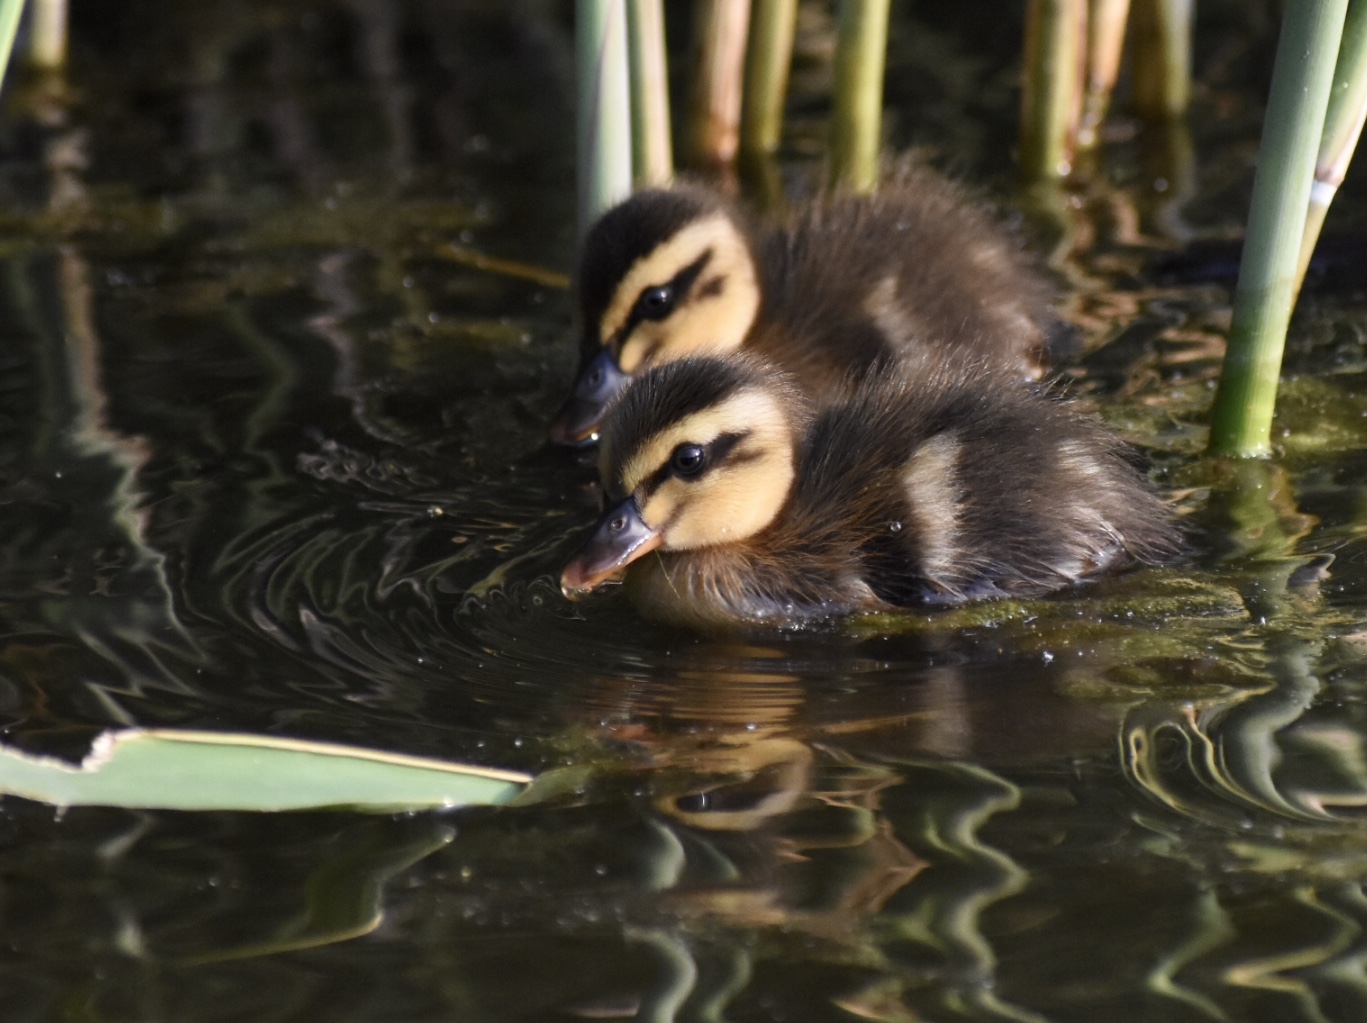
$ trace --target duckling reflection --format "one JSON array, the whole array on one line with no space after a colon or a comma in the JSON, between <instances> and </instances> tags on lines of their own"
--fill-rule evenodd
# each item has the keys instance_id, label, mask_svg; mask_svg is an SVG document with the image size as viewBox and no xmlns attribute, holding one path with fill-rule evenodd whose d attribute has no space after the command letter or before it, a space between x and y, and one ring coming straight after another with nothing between
<instances>
[{"instance_id":1,"label":"duckling reflection","mask_svg":"<svg viewBox=\"0 0 1367 1023\"><path fill-rule=\"evenodd\" d=\"M977 599L1039 596L1136 563L1159 564L1174 558L1181 545L1169 511L1123 456L1120 443L1093 420L1024 388L999 388L972 371L943 368L914 382L891 376L865 382L850 398L821 412L787 374L746 355L683 359L647 372L613 407L604 427L599 470L612 503L592 537L562 573L562 589L574 598L624 574L630 596L647 617L704 628L740 624L789 625L862 611L958 604Z\"/></svg>"},{"instance_id":2,"label":"duckling reflection","mask_svg":"<svg viewBox=\"0 0 1367 1023\"><path fill-rule=\"evenodd\" d=\"M966 358L1018 378L1036 379L1042 372L1047 338L1059 321L1051 310L1052 290L1042 275L985 211L966 201L958 189L929 168L908 162L873 196L843 196L811 202L774 229L759 228L717 194L695 186L641 192L605 213L585 238L577 279L581 340L580 368L574 390L550 431L556 443L582 443L595 435L606 406L634 375L652 366L696 354L721 354L743 349L776 362L792 373L798 385L821 401L844 394L857 380L895 364L912 374Z\"/></svg>"}]
</instances>

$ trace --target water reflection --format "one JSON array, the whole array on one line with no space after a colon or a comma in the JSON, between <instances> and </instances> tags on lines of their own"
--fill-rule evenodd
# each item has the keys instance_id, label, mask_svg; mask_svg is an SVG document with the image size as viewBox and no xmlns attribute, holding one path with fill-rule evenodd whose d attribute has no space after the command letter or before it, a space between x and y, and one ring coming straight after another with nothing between
<instances>
[{"instance_id":1,"label":"water reflection","mask_svg":"<svg viewBox=\"0 0 1367 1023\"><path fill-rule=\"evenodd\" d=\"M148 509L137 476L152 457L147 438L122 433L109 422L108 399L100 366L101 344L94 320L88 263L67 247L45 258L11 260L7 268L10 319L24 331L10 343L18 357L10 372L39 385L29 404L23 436L12 436L7 477L10 569L6 574L9 606L36 617L10 616L7 654L17 671L10 682L18 692L33 687L19 706L10 707L11 725L30 733L66 727L58 715L30 711L73 698L93 720L129 724L155 716L148 704L164 696L182 696L192 691L186 681L204 656L176 612L164 554L148 538ZM47 595L35 604L25 599L31 589Z\"/></svg>"},{"instance_id":2,"label":"water reflection","mask_svg":"<svg viewBox=\"0 0 1367 1023\"><path fill-rule=\"evenodd\" d=\"M1143 447L1190 520L1201 556L1180 570L1137 573L1042 602L870 619L839 627L721 642L644 625L619 596L568 606L552 578L594 504L591 467L543 451L544 425L571 370L570 311L553 275L503 275L500 260L563 268L569 259L567 69L571 27L558 5L314 0L196 8L123 0L78 31L81 107L43 106L6 141L5 354L2 715L11 738L76 754L92 728L127 720L283 732L543 771L543 803L506 810L371 820L333 814L201 815L0 805L1 970L10 1014L35 1019L574 1019L1355 1020L1363 1014L1364 599L1363 312L1347 293L1311 296L1290 342L1281 466L1201 466L1202 416L1229 312L1216 272L1162 283L1148 264L1174 238L1225 234L1240 221L1257 105L1222 72L1204 78L1190 138L1173 134L1158 166L1138 163L1146 141L1121 129L1095 178L1053 198L1068 244L1082 367L1070 387ZM889 95L907 100L895 137L955 139L975 181L1006 165L1019 14L984 5L896 5ZM823 13L809 18L794 153L813 139ZM1257 40L1242 4L1212 4L1204 16L1256 78ZM786 157L770 189L793 188L802 164Z\"/></svg>"}]
</instances>

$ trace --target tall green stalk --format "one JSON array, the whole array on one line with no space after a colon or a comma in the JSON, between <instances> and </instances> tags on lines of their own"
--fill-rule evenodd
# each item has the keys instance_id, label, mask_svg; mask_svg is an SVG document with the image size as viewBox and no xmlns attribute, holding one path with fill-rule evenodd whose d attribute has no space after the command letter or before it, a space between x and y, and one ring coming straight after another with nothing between
<instances>
[{"instance_id":1,"label":"tall green stalk","mask_svg":"<svg viewBox=\"0 0 1367 1023\"><path fill-rule=\"evenodd\" d=\"M578 228L580 237L603 211L630 193L632 177L631 121L625 0L576 0L576 21Z\"/></svg>"},{"instance_id":2,"label":"tall green stalk","mask_svg":"<svg viewBox=\"0 0 1367 1023\"><path fill-rule=\"evenodd\" d=\"M832 175L834 181L858 192L872 192L877 183L888 25L890 0L842 0L835 63L834 107L832 127Z\"/></svg>"},{"instance_id":3,"label":"tall green stalk","mask_svg":"<svg viewBox=\"0 0 1367 1023\"><path fill-rule=\"evenodd\" d=\"M664 28L663 0L629 0L628 19L630 35L630 61L633 157L635 181L645 185L665 185L674 176Z\"/></svg>"},{"instance_id":4,"label":"tall green stalk","mask_svg":"<svg viewBox=\"0 0 1367 1023\"><path fill-rule=\"evenodd\" d=\"M780 143L782 122L796 26L797 0L757 0L753 10L743 98L741 148L748 154L776 153Z\"/></svg>"},{"instance_id":5,"label":"tall green stalk","mask_svg":"<svg viewBox=\"0 0 1367 1023\"><path fill-rule=\"evenodd\" d=\"M1367 3L1358 2L1349 5L1321 142L1302 243L1295 290L1298 294L1329 208L1346 174L1367 117Z\"/></svg>"},{"instance_id":6,"label":"tall green stalk","mask_svg":"<svg viewBox=\"0 0 1367 1023\"><path fill-rule=\"evenodd\" d=\"M68 14L68 0L33 0L30 23L29 61L36 67L44 69L54 69L62 67L66 62L67 54Z\"/></svg>"},{"instance_id":7,"label":"tall green stalk","mask_svg":"<svg viewBox=\"0 0 1367 1023\"><path fill-rule=\"evenodd\" d=\"M693 163L715 167L730 164L738 152L744 61L750 14L750 0L699 0L694 6L696 62L696 74L689 116L687 142L688 157Z\"/></svg>"},{"instance_id":8,"label":"tall green stalk","mask_svg":"<svg viewBox=\"0 0 1367 1023\"><path fill-rule=\"evenodd\" d=\"M1086 147L1096 145L1100 126L1106 116L1119 72L1131 0L1091 0L1087 20L1087 49L1085 90L1082 115L1078 131L1078 145Z\"/></svg>"},{"instance_id":9,"label":"tall green stalk","mask_svg":"<svg viewBox=\"0 0 1367 1023\"><path fill-rule=\"evenodd\" d=\"M1251 210L1235 299L1234 319L1213 412L1209 447L1211 454L1244 457L1266 456L1270 451L1271 426L1286 332L1294 299L1298 258L1306 221L1309 196L1349 0L1287 0L1275 61L1271 91L1251 201Z\"/></svg>"},{"instance_id":10,"label":"tall green stalk","mask_svg":"<svg viewBox=\"0 0 1367 1023\"><path fill-rule=\"evenodd\" d=\"M1027 15L1025 57L1025 76L1022 105L1021 166L1027 180L1038 181L1067 175L1071 170L1081 105L1083 58L1087 18L1087 0L1031 0Z\"/></svg>"},{"instance_id":11,"label":"tall green stalk","mask_svg":"<svg viewBox=\"0 0 1367 1023\"><path fill-rule=\"evenodd\" d=\"M7 70L24 4L24 0L0 0L0 81Z\"/></svg>"},{"instance_id":12,"label":"tall green stalk","mask_svg":"<svg viewBox=\"0 0 1367 1023\"><path fill-rule=\"evenodd\" d=\"M1131 18L1133 30L1133 101L1136 112L1147 121L1159 121L1184 114L1190 98L1191 64L1192 0L1134 0Z\"/></svg>"}]
</instances>

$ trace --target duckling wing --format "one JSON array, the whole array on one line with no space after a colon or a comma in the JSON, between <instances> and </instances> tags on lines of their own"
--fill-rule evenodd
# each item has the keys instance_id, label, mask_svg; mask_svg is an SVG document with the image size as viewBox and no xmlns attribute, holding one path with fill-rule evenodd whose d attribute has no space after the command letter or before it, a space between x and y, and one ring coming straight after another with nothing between
<instances>
[{"instance_id":1,"label":"duckling wing","mask_svg":"<svg viewBox=\"0 0 1367 1023\"><path fill-rule=\"evenodd\" d=\"M945 371L918 382L896 381L866 386L858 399L820 417L808 433L792 503L789 528L831 564L844 563L875 600L898 606L956 603L1009 596L1038 596L1135 562L1163 563L1182 548L1170 511L1124 457L1122 445L1097 422L1044 395Z\"/></svg>"},{"instance_id":2,"label":"duckling wing","mask_svg":"<svg viewBox=\"0 0 1367 1023\"><path fill-rule=\"evenodd\" d=\"M1122 444L1094 420L1041 395L1012 391L994 395L989 392L949 410L943 430L917 447L903 472L910 518L916 523L916 559L941 599L951 602L994 596L1039 596L1136 562L1161 563L1170 560L1182 547L1170 512L1141 474L1126 461Z\"/></svg>"}]
</instances>

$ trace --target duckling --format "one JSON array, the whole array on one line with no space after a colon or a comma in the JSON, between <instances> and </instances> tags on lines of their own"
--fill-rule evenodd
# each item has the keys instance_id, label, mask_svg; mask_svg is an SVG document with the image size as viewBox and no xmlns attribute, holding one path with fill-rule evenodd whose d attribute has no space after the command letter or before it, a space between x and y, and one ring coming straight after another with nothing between
<instances>
[{"instance_id":1,"label":"duckling","mask_svg":"<svg viewBox=\"0 0 1367 1023\"><path fill-rule=\"evenodd\" d=\"M639 370L687 356L749 350L785 368L820 402L836 398L865 376L895 366L914 376L948 360L969 359L1019 378L1034 379L1042 374L1048 334L1056 325L1050 284L984 210L966 201L959 189L928 167L906 162L874 196L844 195L810 202L773 230L758 227L717 194L692 185L640 192L603 214L584 240L576 282L581 336L580 366L573 392L550 429L553 442L575 444L591 440L607 403Z\"/></svg>"},{"instance_id":2,"label":"duckling","mask_svg":"<svg viewBox=\"0 0 1367 1023\"><path fill-rule=\"evenodd\" d=\"M1131 564L1168 562L1182 547L1169 510L1125 457L1123 445L1096 421L1033 388L1001 388L973 367L938 365L914 381L894 374L866 380L845 400L820 409L787 374L750 354L677 360L645 372L610 409L601 434L600 473L611 502L592 535L562 571L562 590L573 599L624 573L629 594L646 616L687 625L789 624L871 610L953 605L973 600L1040 596Z\"/></svg>"}]
</instances>

